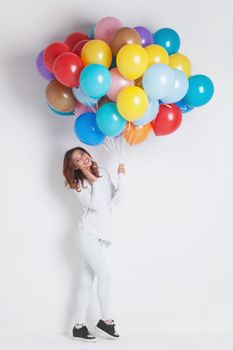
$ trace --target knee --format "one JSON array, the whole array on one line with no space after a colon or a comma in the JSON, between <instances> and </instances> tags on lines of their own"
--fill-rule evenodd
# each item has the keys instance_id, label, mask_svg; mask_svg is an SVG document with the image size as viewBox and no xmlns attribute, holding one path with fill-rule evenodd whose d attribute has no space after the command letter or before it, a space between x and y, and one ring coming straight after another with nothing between
<instances>
[{"instance_id":1,"label":"knee","mask_svg":"<svg viewBox=\"0 0 233 350\"><path fill-rule=\"evenodd\" d=\"M87 280L81 280L80 283L80 288L85 289L91 289L93 282L93 280L85 281Z\"/></svg>"},{"instance_id":2,"label":"knee","mask_svg":"<svg viewBox=\"0 0 233 350\"><path fill-rule=\"evenodd\" d=\"M105 283L110 284L111 280L111 276L109 271L107 270L104 271L100 271L102 272L97 275L98 280L102 282L103 283Z\"/></svg>"}]
</instances>

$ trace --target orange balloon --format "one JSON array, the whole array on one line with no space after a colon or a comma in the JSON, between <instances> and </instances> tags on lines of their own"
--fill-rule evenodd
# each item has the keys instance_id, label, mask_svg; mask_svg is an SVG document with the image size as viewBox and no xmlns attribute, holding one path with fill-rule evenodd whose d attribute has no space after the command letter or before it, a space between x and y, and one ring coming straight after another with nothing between
<instances>
[{"instance_id":1,"label":"orange balloon","mask_svg":"<svg viewBox=\"0 0 233 350\"><path fill-rule=\"evenodd\" d=\"M145 124L146 125L136 126L130 122L128 122L124 130L123 135L125 139L131 146L143 142L148 136L152 129L151 123Z\"/></svg>"}]
</instances>

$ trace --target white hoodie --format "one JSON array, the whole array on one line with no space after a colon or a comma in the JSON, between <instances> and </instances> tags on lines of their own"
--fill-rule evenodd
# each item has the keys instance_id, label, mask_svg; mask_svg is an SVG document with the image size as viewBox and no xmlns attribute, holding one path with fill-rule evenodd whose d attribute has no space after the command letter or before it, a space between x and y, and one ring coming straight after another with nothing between
<instances>
[{"instance_id":1,"label":"white hoodie","mask_svg":"<svg viewBox=\"0 0 233 350\"><path fill-rule=\"evenodd\" d=\"M106 247L112 243L112 221L111 223L112 205L114 203L119 203L124 196L125 192L125 174L118 174L118 180L117 187L115 187L107 170L103 167L99 167L99 173L102 177L98 178L96 182L89 182L88 180L84 180L84 184L80 192L74 190L75 195L77 196L82 206L83 213L80 221L78 225L82 229L97 236L101 240L102 240Z\"/></svg>"}]
</instances>

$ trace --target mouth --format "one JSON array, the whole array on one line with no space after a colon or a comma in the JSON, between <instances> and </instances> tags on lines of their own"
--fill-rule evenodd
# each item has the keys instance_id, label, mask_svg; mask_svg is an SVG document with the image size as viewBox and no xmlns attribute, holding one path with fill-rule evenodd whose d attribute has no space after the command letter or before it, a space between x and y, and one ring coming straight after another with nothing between
<instances>
[{"instance_id":1,"label":"mouth","mask_svg":"<svg viewBox=\"0 0 233 350\"><path fill-rule=\"evenodd\" d=\"M89 163L89 159L86 159L83 164L86 165Z\"/></svg>"}]
</instances>

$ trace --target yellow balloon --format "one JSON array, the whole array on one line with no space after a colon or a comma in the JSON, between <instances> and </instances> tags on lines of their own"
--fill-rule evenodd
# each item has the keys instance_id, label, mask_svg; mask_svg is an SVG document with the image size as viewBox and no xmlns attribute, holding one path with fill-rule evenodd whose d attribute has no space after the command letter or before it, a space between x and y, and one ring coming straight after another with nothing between
<instances>
[{"instance_id":1,"label":"yellow balloon","mask_svg":"<svg viewBox=\"0 0 233 350\"><path fill-rule=\"evenodd\" d=\"M108 68L110 67L112 60L112 52L110 46L103 41L99 40L95 39L97 40L91 40L86 43L82 49L81 54L81 58L85 66L91 64L99 64L103 65Z\"/></svg>"},{"instance_id":2,"label":"yellow balloon","mask_svg":"<svg viewBox=\"0 0 233 350\"><path fill-rule=\"evenodd\" d=\"M169 56L167 52L162 46L158 45L150 45L146 47L145 47L148 57L148 66L150 66L154 64L164 64L168 65L169 61Z\"/></svg>"},{"instance_id":3,"label":"yellow balloon","mask_svg":"<svg viewBox=\"0 0 233 350\"><path fill-rule=\"evenodd\" d=\"M148 98L144 90L136 86L131 86L129 87L123 88L119 93L117 99L117 107L119 112L125 119L129 121L133 121L139 119L146 112L148 105Z\"/></svg>"},{"instance_id":4,"label":"yellow balloon","mask_svg":"<svg viewBox=\"0 0 233 350\"><path fill-rule=\"evenodd\" d=\"M136 79L142 75L145 71L147 69L148 63L148 57L146 52L144 48L141 46L137 44L127 44L120 49L117 55L116 61L117 67L121 74L121 75L130 80L132 80Z\"/></svg>"},{"instance_id":5,"label":"yellow balloon","mask_svg":"<svg viewBox=\"0 0 233 350\"><path fill-rule=\"evenodd\" d=\"M171 68L179 70L185 73L188 78L191 74L191 63L187 56L184 55L180 53L174 53L176 54L172 54L169 58L169 65Z\"/></svg>"}]
</instances>

